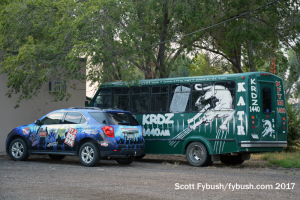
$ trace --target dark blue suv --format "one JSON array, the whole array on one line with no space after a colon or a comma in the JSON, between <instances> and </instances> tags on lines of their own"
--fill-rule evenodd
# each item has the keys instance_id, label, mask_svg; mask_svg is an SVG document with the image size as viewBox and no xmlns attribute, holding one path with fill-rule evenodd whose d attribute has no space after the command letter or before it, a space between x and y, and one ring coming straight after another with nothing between
<instances>
[{"instance_id":1,"label":"dark blue suv","mask_svg":"<svg viewBox=\"0 0 300 200\"><path fill-rule=\"evenodd\" d=\"M26 160L30 154L48 154L51 159L57 160L61 160L67 155L77 155L84 166L94 166L98 164L100 159L115 158L119 164L128 165L132 163L136 156L141 156L145 147L145 142L142 136L142 128L130 112L119 110L104 110L94 107L73 107L68 109L57 110L50 113L31 124L22 126L15 128L8 134L6 142L6 152L10 155L13 160Z\"/></svg>"}]
</instances>

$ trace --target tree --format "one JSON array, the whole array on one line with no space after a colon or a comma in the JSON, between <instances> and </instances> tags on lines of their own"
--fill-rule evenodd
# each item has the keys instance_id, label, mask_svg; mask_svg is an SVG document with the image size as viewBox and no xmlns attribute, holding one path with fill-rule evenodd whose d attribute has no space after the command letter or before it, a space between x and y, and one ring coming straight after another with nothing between
<instances>
[{"instance_id":1,"label":"tree","mask_svg":"<svg viewBox=\"0 0 300 200\"><path fill-rule=\"evenodd\" d=\"M192 61L188 56L182 55L174 62L173 66L174 71L171 72L169 76L170 78L177 77L186 77L190 75L190 73L188 69L189 66L191 65Z\"/></svg>"},{"instance_id":2,"label":"tree","mask_svg":"<svg viewBox=\"0 0 300 200\"><path fill-rule=\"evenodd\" d=\"M140 78L134 70L138 69L143 72L145 79L169 77L170 73L177 70L176 62L183 55L200 50L211 52L215 58L220 58L218 62L231 67L227 71L232 72L255 71L258 66L273 55L275 50L285 47L294 48L298 61L300 44L298 40L300 31L299 12L299 2L295 0L273 4L246 15L242 15L270 2L266 0L185 0L100 0L53 0L49 1L37 0L10 0L1 5L0 18L0 48L9 51L1 64L1 73L8 73L8 97L15 93L21 93L20 100L29 99L38 93L43 83L55 78L63 80L78 79L84 81L86 78L94 83L121 80L129 83ZM81 75L79 58L85 58L88 72L87 77ZM57 96L60 100L70 95L62 93ZM209 29L205 28L226 20L226 22Z\"/></svg>"},{"instance_id":3,"label":"tree","mask_svg":"<svg viewBox=\"0 0 300 200\"><path fill-rule=\"evenodd\" d=\"M239 73L245 71L256 71L256 68L262 64L268 59L275 56L275 51L282 48L292 48L297 52L298 58L300 53L299 48L300 44L298 39L300 27L299 14L299 1L279 1L261 9L244 15L245 13L269 3L271 1L251 0L242 0L238 1L224 0L213 0L209 2L211 9L210 25L219 22L234 18L234 19L211 29L193 46L202 49L206 50L216 55L220 55L228 61L232 66L232 72ZM293 43L297 45L292 46Z\"/></svg>"},{"instance_id":4,"label":"tree","mask_svg":"<svg viewBox=\"0 0 300 200\"><path fill-rule=\"evenodd\" d=\"M295 109L293 110L292 106L293 105L287 102L287 112L288 124L287 139L288 145L285 149L284 147L284 151L289 152L291 152L299 150L300 145L299 141L300 143L300 109Z\"/></svg>"},{"instance_id":5,"label":"tree","mask_svg":"<svg viewBox=\"0 0 300 200\"><path fill-rule=\"evenodd\" d=\"M220 63L213 63L211 58L207 55L202 53L197 55L193 58L193 60L191 64L188 68L189 72L190 72L190 76L202 76L207 75L222 74L222 66L219 66Z\"/></svg>"},{"instance_id":6,"label":"tree","mask_svg":"<svg viewBox=\"0 0 300 200\"><path fill-rule=\"evenodd\" d=\"M73 41L76 33L69 22L73 22L76 18L72 10L74 7L74 1L68 1L66 5L66 1L56 1L31 0L27 1L7 1L6 5L2 6L0 16L0 49L7 49L7 53L4 58L1 64L1 74L8 73L8 79L7 86L9 89L6 94L9 98L14 93L20 93L18 103L23 99L30 99L38 94L41 88L44 83L53 80L61 80L65 81L74 79L79 80L85 80L85 74L82 74L81 67L81 63L79 57L79 52L72 51L74 46ZM68 99L71 94L62 92L57 95L56 100Z\"/></svg>"},{"instance_id":7,"label":"tree","mask_svg":"<svg viewBox=\"0 0 300 200\"><path fill-rule=\"evenodd\" d=\"M288 70L281 72L280 74L284 81L285 91L284 90L285 94L286 100L289 100L291 96L291 98L300 98L300 63L296 56L296 53L292 50L290 49L288 52Z\"/></svg>"}]
</instances>

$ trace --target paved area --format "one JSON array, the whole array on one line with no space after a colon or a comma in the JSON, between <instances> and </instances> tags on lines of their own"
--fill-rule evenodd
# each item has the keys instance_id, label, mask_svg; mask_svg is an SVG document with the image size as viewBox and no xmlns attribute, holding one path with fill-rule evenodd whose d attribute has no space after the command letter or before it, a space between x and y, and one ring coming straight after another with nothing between
<instances>
[{"instance_id":1,"label":"paved area","mask_svg":"<svg viewBox=\"0 0 300 200\"><path fill-rule=\"evenodd\" d=\"M299 199L300 193L300 169L269 168L258 162L254 162L248 161L241 165L237 166L225 166L219 162L215 163L211 166L202 168L190 166L186 161L184 156L165 156L161 155L155 156L147 155L143 160L135 161L132 165L126 166L122 166L113 160L101 160L98 166L91 168L85 167L80 164L78 157L72 156L67 157L60 161L53 161L46 155L39 156L35 155L30 156L27 161L19 162L13 161L6 155L0 155L0 199L244 199ZM266 189L257 189L258 186Z\"/></svg>"}]
</instances>

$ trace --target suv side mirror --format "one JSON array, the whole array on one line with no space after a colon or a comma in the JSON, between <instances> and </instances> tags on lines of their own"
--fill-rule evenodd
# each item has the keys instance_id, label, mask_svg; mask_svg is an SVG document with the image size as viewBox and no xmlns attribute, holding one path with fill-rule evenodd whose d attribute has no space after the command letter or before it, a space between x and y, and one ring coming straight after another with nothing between
<instances>
[{"instance_id":1,"label":"suv side mirror","mask_svg":"<svg viewBox=\"0 0 300 200\"><path fill-rule=\"evenodd\" d=\"M36 120L35 123L37 125L41 125L41 121L40 120Z\"/></svg>"}]
</instances>

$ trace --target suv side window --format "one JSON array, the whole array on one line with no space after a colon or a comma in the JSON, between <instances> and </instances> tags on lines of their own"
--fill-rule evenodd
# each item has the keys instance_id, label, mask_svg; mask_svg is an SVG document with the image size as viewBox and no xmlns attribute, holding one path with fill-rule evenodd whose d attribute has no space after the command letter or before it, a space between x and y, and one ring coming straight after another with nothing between
<instances>
[{"instance_id":1,"label":"suv side window","mask_svg":"<svg viewBox=\"0 0 300 200\"><path fill-rule=\"evenodd\" d=\"M109 121L106 114L101 112L89 112L90 115L97 121L103 124L109 124Z\"/></svg>"},{"instance_id":2,"label":"suv side window","mask_svg":"<svg viewBox=\"0 0 300 200\"><path fill-rule=\"evenodd\" d=\"M45 117L41 120L41 124L45 125L58 124L62 124L62 120L61 122L63 115L64 117L64 112L56 112L51 114L50 114Z\"/></svg>"},{"instance_id":3,"label":"suv side window","mask_svg":"<svg viewBox=\"0 0 300 200\"><path fill-rule=\"evenodd\" d=\"M64 124L82 124L86 122L86 119L85 118L81 113L77 112L68 112L64 120Z\"/></svg>"}]
</instances>

